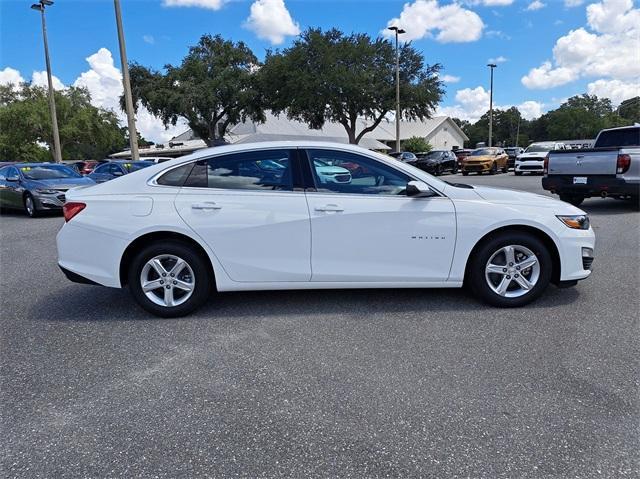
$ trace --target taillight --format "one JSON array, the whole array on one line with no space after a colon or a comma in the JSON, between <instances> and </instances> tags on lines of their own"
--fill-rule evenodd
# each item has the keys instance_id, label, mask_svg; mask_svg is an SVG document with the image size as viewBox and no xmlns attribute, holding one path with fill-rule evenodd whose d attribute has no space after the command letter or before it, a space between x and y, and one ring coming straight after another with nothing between
<instances>
[{"instance_id":1,"label":"taillight","mask_svg":"<svg viewBox=\"0 0 640 479\"><path fill-rule=\"evenodd\" d=\"M619 154L617 158L617 174L621 174L627 172L629 169L631 163L631 159L630 155L626 154Z\"/></svg>"},{"instance_id":2,"label":"taillight","mask_svg":"<svg viewBox=\"0 0 640 479\"><path fill-rule=\"evenodd\" d=\"M548 173L548 168L549 158L549 154L548 154L544 157L543 166L543 172L546 176Z\"/></svg>"},{"instance_id":3,"label":"taillight","mask_svg":"<svg viewBox=\"0 0 640 479\"><path fill-rule=\"evenodd\" d=\"M75 202L68 202L63 205L63 213L65 221L68 222L84 209L87 205L85 203Z\"/></svg>"}]
</instances>

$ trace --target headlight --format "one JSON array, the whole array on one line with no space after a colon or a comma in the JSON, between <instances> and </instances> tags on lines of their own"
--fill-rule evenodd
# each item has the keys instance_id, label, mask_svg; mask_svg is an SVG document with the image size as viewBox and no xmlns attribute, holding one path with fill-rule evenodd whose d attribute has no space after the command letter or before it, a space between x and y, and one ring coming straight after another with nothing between
<instances>
[{"instance_id":1,"label":"headlight","mask_svg":"<svg viewBox=\"0 0 640 479\"><path fill-rule=\"evenodd\" d=\"M589 219L588 215L582 215L560 216L558 214L557 218L561 221L568 227L574 229L588 230L590 225Z\"/></svg>"},{"instance_id":2,"label":"headlight","mask_svg":"<svg viewBox=\"0 0 640 479\"><path fill-rule=\"evenodd\" d=\"M42 194L57 194L58 192L57 190L51 189L46 189L42 188L44 189L35 189L35 193Z\"/></svg>"}]
</instances>

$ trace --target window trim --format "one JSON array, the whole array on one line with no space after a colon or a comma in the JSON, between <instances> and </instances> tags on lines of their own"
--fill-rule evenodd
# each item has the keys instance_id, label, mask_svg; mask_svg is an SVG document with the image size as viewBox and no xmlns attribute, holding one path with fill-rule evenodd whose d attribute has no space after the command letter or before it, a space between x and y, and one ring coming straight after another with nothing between
<instances>
[{"instance_id":1,"label":"window trim","mask_svg":"<svg viewBox=\"0 0 640 479\"><path fill-rule=\"evenodd\" d=\"M147 181L147 185L154 187L171 188L176 188L192 190L249 193L266 193L270 194L277 193L299 193L304 191L303 187L296 188L296 182L305 178L299 173L301 160L298 147L284 146L279 147L256 148L220 153L189 160L161 171L153 176ZM191 163L196 163L202 161L208 161L215 158L242 153L269 151L273 150L284 150L290 152L290 159L292 171L291 189L270 190L264 189L246 189L226 188L183 186L162 185L157 182L158 179L173 170Z\"/></svg>"},{"instance_id":2,"label":"window trim","mask_svg":"<svg viewBox=\"0 0 640 479\"><path fill-rule=\"evenodd\" d=\"M303 151L306 159L304 163L309 172L313 186L305 189L306 193L338 195L343 195L356 197L381 198L379 197L389 198L410 199L414 200L421 199L448 198L443 193L422 179L402 170L399 170L391 165L385 163L374 157L358 152L329 147L315 147L300 147L299 149ZM311 149L316 150L339 151L337 152L348 153L363 157L372 161L380 163L410 178L415 181L420 181L428 185L438 196L419 198L412 198L406 195L378 194L351 193L330 191L318 191L315 181L315 176L311 170L311 158L309 152Z\"/></svg>"}]
</instances>

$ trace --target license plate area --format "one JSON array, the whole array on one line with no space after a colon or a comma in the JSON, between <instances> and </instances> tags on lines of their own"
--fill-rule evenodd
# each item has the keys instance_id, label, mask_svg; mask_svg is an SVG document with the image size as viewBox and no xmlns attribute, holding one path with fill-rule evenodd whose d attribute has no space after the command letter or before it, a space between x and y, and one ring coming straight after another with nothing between
<instances>
[{"instance_id":1,"label":"license plate area","mask_svg":"<svg viewBox=\"0 0 640 479\"><path fill-rule=\"evenodd\" d=\"M573 177L573 185L580 184L586 185L587 183L587 177Z\"/></svg>"}]
</instances>

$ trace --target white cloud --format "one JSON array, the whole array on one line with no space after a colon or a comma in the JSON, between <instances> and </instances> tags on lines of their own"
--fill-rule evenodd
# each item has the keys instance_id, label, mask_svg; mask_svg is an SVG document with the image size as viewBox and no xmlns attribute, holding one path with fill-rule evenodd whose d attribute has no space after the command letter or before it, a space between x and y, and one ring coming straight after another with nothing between
<instances>
[{"instance_id":1,"label":"white cloud","mask_svg":"<svg viewBox=\"0 0 640 479\"><path fill-rule=\"evenodd\" d=\"M489 110L490 96L489 91L485 90L481 85L475 88L466 88L457 91L455 97L456 105L445 107L440 107L436 110L438 115L445 115L462 119L469 121L473 123L477 121ZM543 113L545 105L537 101L529 100L516 105L494 105L494 108L504 110L514 106L518 108L524 118L529 120L539 117Z\"/></svg>"},{"instance_id":2,"label":"white cloud","mask_svg":"<svg viewBox=\"0 0 640 479\"><path fill-rule=\"evenodd\" d=\"M148 35L143 35L143 41L146 43L151 44L155 44L155 39L153 35L150 35L146 34Z\"/></svg>"},{"instance_id":3,"label":"white cloud","mask_svg":"<svg viewBox=\"0 0 640 479\"><path fill-rule=\"evenodd\" d=\"M503 32L504 31L496 30L489 30L485 32L485 35L490 38L499 38L505 40L511 40L511 37Z\"/></svg>"},{"instance_id":4,"label":"white cloud","mask_svg":"<svg viewBox=\"0 0 640 479\"><path fill-rule=\"evenodd\" d=\"M539 0L535 0L529 4L526 9L528 11L535 11L543 8L547 5Z\"/></svg>"},{"instance_id":5,"label":"white cloud","mask_svg":"<svg viewBox=\"0 0 640 479\"><path fill-rule=\"evenodd\" d=\"M246 20L244 26L255 33L259 38L269 40L273 45L281 44L284 40L286 36L294 36L300 34L300 29L298 23L294 22L284 3L284 0L255 0L250 9L250 15Z\"/></svg>"},{"instance_id":6,"label":"white cloud","mask_svg":"<svg viewBox=\"0 0 640 479\"><path fill-rule=\"evenodd\" d=\"M490 58L486 61L489 63L497 64L506 62L509 60L505 57L503 56L499 56L495 58Z\"/></svg>"},{"instance_id":7,"label":"white cloud","mask_svg":"<svg viewBox=\"0 0 640 479\"><path fill-rule=\"evenodd\" d=\"M229 0L163 0L162 5L166 7L196 7L210 9L214 10L218 10Z\"/></svg>"},{"instance_id":8,"label":"white cloud","mask_svg":"<svg viewBox=\"0 0 640 479\"><path fill-rule=\"evenodd\" d=\"M564 0L564 5L569 8L576 7L582 5L582 4L584 0Z\"/></svg>"},{"instance_id":9,"label":"white cloud","mask_svg":"<svg viewBox=\"0 0 640 479\"><path fill-rule=\"evenodd\" d=\"M640 34L640 9L634 8L632 0L604 0L587 6L587 28L582 27L571 31L557 40L553 50L553 62L547 61L537 68L533 68L520 81L529 88L550 88L568 83L582 77L602 77L621 80L640 77L640 50L637 45Z\"/></svg>"},{"instance_id":10,"label":"white cloud","mask_svg":"<svg viewBox=\"0 0 640 479\"><path fill-rule=\"evenodd\" d=\"M21 75L19 71L14 69L10 67L7 67L0 71L0 85L14 85L16 88L20 84L24 82L24 78Z\"/></svg>"},{"instance_id":11,"label":"white cloud","mask_svg":"<svg viewBox=\"0 0 640 479\"><path fill-rule=\"evenodd\" d=\"M487 6L507 6L512 4L515 0L468 0L463 3L474 6L480 5Z\"/></svg>"},{"instance_id":12,"label":"white cloud","mask_svg":"<svg viewBox=\"0 0 640 479\"><path fill-rule=\"evenodd\" d=\"M408 41L416 39L434 37L439 42L443 43L476 41L481 37L484 26L482 19L474 12L466 9L456 3L440 6L437 0L416 0L412 3L406 3L399 17L389 20L388 26L398 25L405 30L406 34L402 35L402 39ZM381 32L386 36L391 37L393 33L385 29Z\"/></svg>"},{"instance_id":13,"label":"white cloud","mask_svg":"<svg viewBox=\"0 0 640 479\"><path fill-rule=\"evenodd\" d=\"M461 78L459 76L447 75L443 75L441 78L443 82L448 83L455 83L459 82Z\"/></svg>"},{"instance_id":14,"label":"white cloud","mask_svg":"<svg viewBox=\"0 0 640 479\"><path fill-rule=\"evenodd\" d=\"M44 88L48 88L47 71L34 71L32 75L31 81L32 85ZM63 83L54 75L52 75L52 81L54 90L63 90L65 87Z\"/></svg>"},{"instance_id":15,"label":"white cloud","mask_svg":"<svg viewBox=\"0 0 640 479\"><path fill-rule=\"evenodd\" d=\"M618 80L608 80L600 79L588 84L587 88L589 94L597 96L601 98L609 98L615 106L625 100L636 96L640 96L640 81L630 82L626 82Z\"/></svg>"},{"instance_id":16,"label":"white cloud","mask_svg":"<svg viewBox=\"0 0 640 479\"><path fill-rule=\"evenodd\" d=\"M123 92L121 71L114 64L114 60L110 51L104 47L86 59L91 69L82 73L72 85L86 88L91 94L92 104L115 112L123 125L126 125L126 115L120 108L119 99ZM143 137L154 142L164 142L187 129L186 122L181 122L175 126L171 126L166 130L159 118L155 117L145 108L140 105L136 117L137 128Z\"/></svg>"}]
</instances>

